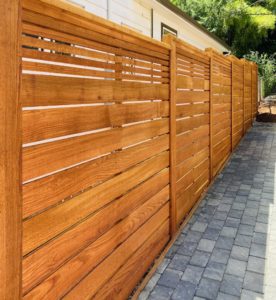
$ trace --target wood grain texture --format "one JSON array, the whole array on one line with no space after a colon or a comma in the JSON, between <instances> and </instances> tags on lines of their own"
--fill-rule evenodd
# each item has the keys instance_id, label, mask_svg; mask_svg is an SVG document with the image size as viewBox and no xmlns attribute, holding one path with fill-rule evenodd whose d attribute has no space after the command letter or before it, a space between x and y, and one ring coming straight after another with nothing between
<instances>
[{"instance_id":1,"label":"wood grain texture","mask_svg":"<svg viewBox=\"0 0 276 300\"><path fill-rule=\"evenodd\" d=\"M104 128L121 126L125 124L146 120L150 120L154 118L168 117L169 113L169 106L168 102L161 101L163 102L154 102L135 104L104 105L92 107L82 107L62 108L52 109L30 110L23 112L23 143L28 143L73 134Z\"/></svg>"},{"instance_id":2,"label":"wood grain texture","mask_svg":"<svg viewBox=\"0 0 276 300\"><path fill-rule=\"evenodd\" d=\"M169 239L169 230L168 221L166 221L144 244L116 273L110 280L110 281L101 288L97 293L94 298L99 300L106 299L118 299L125 300L131 292L136 286L136 283L142 278L144 274L150 266L151 263L158 255ZM132 276L129 276L130 272L132 273ZM124 284L128 281L128 285Z\"/></svg>"},{"instance_id":3,"label":"wood grain texture","mask_svg":"<svg viewBox=\"0 0 276 300\"><path fill-rule=\"evenodd\" d=\"M26 218L30 216L41 212L62 201L78 194L82 191L86 190L90 187L94 187L99 184L126 170L147 159L156 155L161 152L169 149L169 138L168 133L157 138L123 150L124 151L115 152L108 155L55 174L29 183L23 186L23 217Z\"/></svg>"},{"instance_id":4,"label":"wood grain texture","mask_svg":"<svg viewBox=\"0 0 276 300\"><path fill-rule=\"evenodd\" d=\"M22 79L22 85L21 96L24 107L25 106L61 105L97 103L119 101L132 101L144 99L151 100L157 99L168 100L169 98L169 88L168 84L156 85L148 83L149 84L143 84L139 82L104 81L102 80L82 78L62 77L36 75L28 74L23 74ZM63 89L65 85L67 89Z\"/></svg>"},{"instance_id":5,"label":"wood grain texture","mask_svg":"<svg viewBox=\"0 0 276 300\"><path fill-rule=\"evenodd\" d=\"M209 151L210 138L210 60L207 54L174 38L176 45L177 58L176 63L176 105L176 114L175 118L176 124L176 167L175 169L176 183L175 193L176 197L176 220L178 226L183 220L198 198L203 190L197 193L197 183L202 173L209 169L209 164L210 150Z\"/></svg>"},{"instance_id":6,"label":"wood grain texture","mask_svg":"<svg viewBox=\"0 0 276 300\"><path fill-rule=\"evenodd\" d=\"M100 185L77 197L58 206L53 207L52 209L33 218L26 220L23 225L23 254L25 255L50 239L54 237L62 231L81 220L97 209L107 204L115 198L123 194L132 187L140 183L144 179L168 167L169 163L168 151L150 159L112 179ZM92 197L91 193L94 194L94 200L96 195L99 197L100 201L96 202L95 200L91 202L86 199ZM128 183L123 184L124 180ZM100 191L103 192L97 195Z\"/></svg>"},{"instance_id":7,"label":"wood grain texture","mask_svg":"<svg viewBox=\"0 0 276 300\"><path fill-rule=\"evenodd\" d=\"M106 240L99 237L110 230L109 237L113 231L112 227L119 221L126 218L122 224L127 224L129 220L137 216L142 215L145 217L150 214L155 207L151 200L144 205L148 200L152 198L168 185L169 181L168 170L158 173L133 189L123 196L112 202L105 207L101 207L99 201L97 206L103 208L98 210L87 219L77 226L70 229L58 238L53 240L27 257L23 261L23 290L24 294L44 279L53 273L69 259L75 256L80 250L85 248L99 239L95 245L101 245L100 242ZM127 229L131 231L122 230L121 236L126 235L139 226L143 219L139 218L139 222L135 221L133 225L129 228L124 225L120 226L121 229ZM104 242L101 247L105 247Z\"/></svg>"},{"instance_id":8,"label":"wood grain texture","mask_svg":"<svg viewBox=\"0 0 276 300\"><path fill-rule=\"evenodd\" d=\"M158 42L125 28L94 16L63 1L51 0L23 0L21 46L22 68L22 84L20 89L22 105L22 145L23 218L20 222L22 228L23 299L126 299L170 239L174 238L177 229L193 208L213 178L221 169L246 129L250 127L255 114L257 71L255 65L232 57L227 58L213 50L202 51L173 36L165 36L163 42Z\"/></svg>"},{"instance_id":9,"label":"wood grain texture","mask_svg":"<svg viewBox=\"0 0 276 300\"><path fill-rule=\"evenodd\" d=\"M0 224L1 228L0 239L1 248L0 253L0 299L7 300L17 300L21 299L21 240L22 226L21 222L22 206L21 183L21 102L19 97L21 76L20 49L21 25L21 1L17 0L1 1L0 4L1 17L0 22L0 51L1 55L0 74L0 97L1 101L0 110L0 163L1 168L0 177Z\"/></svg>"},{"instance_id":10,"label":"wood grain texture","mask_svg":"<svg viewBox=\"0 0 276 300\"><path fill-rule=\"evenodd\" d=\"M122 235L123 231L120 227L120 223L115 227L108 236L104 236L99 243L104 245L101 247L93 244L82 251L76 257L61 268L55 273L25 296L24 299L32 299L37 298L44 299L48 299L52 297L61 297L69 291L74 285L78 284L76 289L72 290L70 294L66 296L69 298L71 293L73 299L75 299L75 292L80 299L85 299L87 294L91 295L97 291L99 287L103 285L128 258L133 253L143 244L148 237L160 227L160 222L161 224L169 217L169 205L167 204L147 222L143 225L123 243L118 248L118 234ZM107 257L102 263L98 264L99 260L100 262L106 257L102 252L111 248L114 250L112 254ZM130 231L127 227L127 232L130 233ZM62 274L67 274L66 276L62 276ZM83 277L85 279L80 282ZM91 285L91 277L93 283Z\"/></svg>"},{"instance_id":11,"label":"wood grain texture","mask_svg":"<svg viewBox=\"0 0 276 300\"><path fill-rule=\"evenodd\" d=\"M177 81L176 70L176 45L171 35L167 35L162 40L171 46L170 57L170 133L170 192L170 226L171 236L173 236L177 230L176 213L176 170L176 88L177 84L176 79Z\"/></svg>"},{"instance_id":12,"label":"wood grain texture","mask_svg":"<svg viewBox=\"0 0 276 300\"><path fill-rule=\"evenodd\" d=\"M92 133L87 135L79 136L32 146L23 149L23 179L24 181L50 173L85 161L134 144L141 142L159 135L166 134L169 129L168 118L126 127L122 127L114 128L96 133Z\"/></svg>"}]
</instances>

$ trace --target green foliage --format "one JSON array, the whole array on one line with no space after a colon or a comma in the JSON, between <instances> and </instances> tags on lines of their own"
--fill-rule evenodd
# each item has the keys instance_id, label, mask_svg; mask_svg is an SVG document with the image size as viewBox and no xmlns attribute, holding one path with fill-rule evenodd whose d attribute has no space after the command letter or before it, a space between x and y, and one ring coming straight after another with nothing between
<instances>
[{"instance_id":1,"label":"green foliage","mask_svg":"<svg viewBox=\"0 0 276 300\"><path fill-rule=\"evenodd\" d=\"M275 28L276 18L276 0L170 0L172 2L208 29L209 31L214 33L223 40L231 47L233 54L239 57L245 57L256 62L259 67L259 72L263 79L264 85L264 93L267 95L272 92L276 92L276 65L275 61L276 57L276 32Z\"/></svg>"},{"instance_id":2,"label":"green foliage","mask_svg":"<svg viewBox=\"0 0 276 300\"><path fill-rule=\"evenodd\" d=\"M178 6L184 11L190 15L209 30L227 42L231 46L233 53L240 57L252 50L256 50L267 36L269 31L275 29L276 16L272 13L276 7L276 0L258 1L236 0L171 0L174 4Z\"/></svg>"},{"instance_id":3,"label":"green foliage","mask_svg":"<svg viewBox=\"0 0 276 300\"><path fill-rule=\"evenodd\" d=\"M276 93L276 54L272 55L269 55L265 53L260 54L258 51L252 51L251 53L244 56L247 59L256 62L258 65L259 74L262 79L263 79L264 87L264 96L266 96L272 93Z\"/></svg>"}]
</instances>

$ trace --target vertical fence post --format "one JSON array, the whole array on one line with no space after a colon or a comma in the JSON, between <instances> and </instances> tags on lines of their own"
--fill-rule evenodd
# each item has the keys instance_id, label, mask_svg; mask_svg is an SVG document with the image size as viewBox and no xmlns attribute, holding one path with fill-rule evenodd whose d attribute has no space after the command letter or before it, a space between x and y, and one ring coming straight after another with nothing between
<instances>
[{"instance_id":1,"label":"vertical fence post","mask_svg":"<svg viewBox=\"0 0 276 300\"><path fill-rule=\"evenodd\" d=\"M233 99L234 99L233 95L234 93L233 76L233 65L234 63L232 58L230 57L227 58L231 61L231 152L233 152L234 148L233 138L234 120L233 122L234 116L234 103Z\"/></svg>"},{"instance_id":2,"label":"vertical fence post","mask_svg":"<svg viewBox=\"0 0 276 300\"><path fill-rule=\"evenodd\" d=\"M171 46L170 55L170 197L171 205L170 216L171 232L171 236L175 235L177 228L177 218L176 195L176 43L173 36L168 34L163 37L163 41Z\"/></svg>"},{"instance_id":3,"label":"vertical fence post","mask_svg":"<svg viewBox=\"0 0 276 300\"><path fill-rule=\"evenodd\" d=\"M0 50L1 54L0 75L0 158L0 225L1 229L0 238L0 299L7 300L9 299L14 300L21 299L21 227L21 166L21 138L20 134L21 130L21 113L19 99L20 75L20 60L19 53L21 29L21 12L20 0L11 0L7 1L0 1L0 10L1 12L0 25L1 32L0 37Z\"/></svg>"},{"instance_id":4,"label":"vertical fence post","mask_svg":"<svg viewBox=\"0 0 276 300\"><path fill-rule=\"evenodd\" d=\"M210 68L209 79L209 147L210 165L209 163L210 169L210 183L213 179L213 141L212 137L213 129L213 72L213 59L212 50L211 48L207 48L205 51L209 56L209 64Z\"/></svg>"},{"instance_id":5,"label":"vertical fence post","mask_svg":"<svg viewBox=\"0 0 276 300\"><path fill-rule=\"evenodd\" d=\"M245 100L245 65L244 60L241 60L243 64L243 134L244 136L246 132L245 123L245 113L246 109Z\"/></svg>"}]
</instances>

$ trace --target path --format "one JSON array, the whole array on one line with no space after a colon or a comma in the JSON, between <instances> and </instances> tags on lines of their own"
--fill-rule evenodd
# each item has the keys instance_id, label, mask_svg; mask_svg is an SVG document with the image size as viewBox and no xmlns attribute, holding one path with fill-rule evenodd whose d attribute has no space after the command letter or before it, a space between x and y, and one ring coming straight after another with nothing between
<instances>
[{"instance_id":1,"label":"path","mask_svg":"<svg viewBox=\"0 0 276 300\"><path fill-rule=\"evenodd\" d=\"M139 300L147 299L152 300L185 300L216 299L220 300L251 299L276 299L276 189L275 169L276 157L276 125L256 123L243 140L234 153L231 160L216 180L192 218L166 256L163 262L146 287L140 295Z\"/></svg>"}]
</instances>

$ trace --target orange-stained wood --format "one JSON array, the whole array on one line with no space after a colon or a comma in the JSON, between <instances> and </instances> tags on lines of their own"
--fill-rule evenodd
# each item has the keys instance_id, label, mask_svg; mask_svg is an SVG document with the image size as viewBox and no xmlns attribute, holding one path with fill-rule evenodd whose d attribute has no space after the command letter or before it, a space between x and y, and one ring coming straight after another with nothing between
<instances>
[{"instance_id":1,"label":"orange-stained wood","mask_svg":"<svg viewBox=\"0 0 276 300\"><path fill-rule=\"evenodd\" d=\"M0 239L0 299L10 300L17 300L21 299L21 246L22 242L21 239L22 225L21 220L22 208L21 185L21 102L19 98L21 74L20 52L21 38L21 0L11 0L9 1L0 1L0 10L1 14L0 23L0 51L1 55L0 72L0 168L0 224L1 228Z\"/></svg>"}]
</instances>

